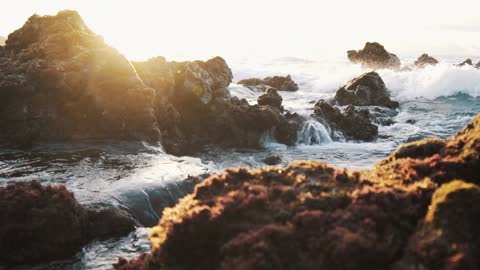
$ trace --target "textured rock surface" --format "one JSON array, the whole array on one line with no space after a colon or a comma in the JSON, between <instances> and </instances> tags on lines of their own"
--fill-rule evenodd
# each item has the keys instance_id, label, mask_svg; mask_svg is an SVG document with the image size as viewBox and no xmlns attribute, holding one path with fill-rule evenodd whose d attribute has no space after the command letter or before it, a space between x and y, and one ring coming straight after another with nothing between
<instances>
[{"instance_id":1,"label":"textured rock surface","mask_svg":"<svg viewBox=\"0 0 480 270\"><path fill-rule=\"evenodd\" d=\"M478 269L478 211L480 158L480 114L464 130L447 140L432 139L424 140L404 146L369 171L351 172L331 168L322 163L310 162L295 162L284 168L280 167L254 170L241 169L229 170L224 174L214 175L197 185L193 193L183 198L175 207L166 209L160 223L151 232L152 252L130 262L120 259L116 269L404 269Z\"/></svg>"},{"instance_id":2,"label":"textured rock surface","mask_svg":"<svg viewBox=\"0 0 480 270\"><path fill-rule=\"evenodd\" d=\"M104 43L102 38L91 31L75 11L61 11L55 16L31 16L21 28L9 35L0 63L0 126L4 132L0 136L0 140L22 144L28 144L32 141L90 139L136 139L157 141L160 135L153 112L154 91L143 84L126 58Z\"/></svg>"},{"instance_id":3,"label":"textured rock surface","mask_svg":"<svg viewBox=\"0 0 480 270\"><path fill-rule=\"evenodd\" d=\"M342 132L346 139L370 141L376 138L378 131L378 127L372 123L369 111L366 109L356 109L354 106L350 105L341 110L328 104L325 100L320 100L315 104L314 111L314 116L321 122L328 125L332 129Z\"/></svg>"},{"instance_id":4,"label":"textured rock surface","mask_svg":"<svg viewBox=\"0 0 480 270\"><path fill-rule=\"evenodd\" d=\"M72 193L63 186L42 186L36 181L28 183L19 183L11 184L5 187L0 187L0 244L0 261L5 263L20 264L66 258L75 254L85 244L94 239L102 239L124 235L133 230L135 224L132 218L123 211L115 208L87 208L78 204Z\"/></svg>"},{"instance_id":5,"label":"textured rock surface","mask_svg":"<svg viewBox=\"0 0 480 270\"><path fill-rule=\"evenodd\" d=\"M230 97L228 86L232 80L232 72L223 58L216 57L207 61L177 62L168 62L162 57L157 57L144 62L130 62L115 50L104 43L102 38L91 31L75 11L61 11L55 16L31 16L23 27L9 35L6 45L0 49L0 127L4 131L0 135L0 142L28 146L37 142L83 140L143 140L157 142L161 140L167 151L174 154L184 154L198 150L206 144L214 144L243 147L258 147L260 138L267 132L273 132L279 142L290 144L294 142L296 131L282 113L267 106L251 106L246 101ZM280 88L289 87L289 80L274 77L268 80Z\"/></svg>"},{"instance_id":6,"label":"textured rock surface","mask_svg":"<svg viewBox=\"0 0 480 270\"><path fill-rule=\"evenodd\" d=\"M376 42L367 42L364 48L360 50L351 50L347 52L348 59L353 63L357 64L361 64L363 67L375 69L399 69L401 64L400 59L394 54L388 52L384 47L384 46Z\"/></svg>"},{"instance_id":7,"label":"textured rock surface","mask_svg":"<svg viewBox=\"0 0 480 270\"><path fill-rule=\"evenodd\" d=\"M372 71L364 74L350 81L345 85L338 89L334 98L333 102L339 105L376 106L382 106L390 108L395 108L399 107L399 103L390 99L390 96L384 82L377 72Z\"/></svg>"},{"instance_id":8,"label":"textured rock surface","mask_svg":"<svg viewBox=\"0 0 480 270\"><path fill-rule=\"evenodd\" d=\"M414 63L415 66L421 68L423 68L427 66L433 66L439 63L438 60L432 57L427 54L422 54Z\"/></svg>"},{"instance_id":9,"label":"textured rock surface","mask_svg":"<svg viewBox=\"0 0 480 270\"><path fill-rule=\"evenodd\" d=\"M292 79L290 75L285 76L287 77L279 76L267 77L262 80L257 78L245 79L238 82L238 84L244 85L246 87L256 90L265 91L269 87L275 88L279 91L294 91L298 90L298 86Z\"/></svg>"}]
</instances>

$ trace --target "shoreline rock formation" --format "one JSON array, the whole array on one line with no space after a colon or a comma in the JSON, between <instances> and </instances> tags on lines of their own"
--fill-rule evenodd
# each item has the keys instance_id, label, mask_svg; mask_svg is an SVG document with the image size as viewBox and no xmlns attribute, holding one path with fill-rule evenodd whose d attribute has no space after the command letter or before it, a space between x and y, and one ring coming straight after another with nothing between
<instances>
[{"instance_id":1,"label":"shoreline rock formation","mask_svg":"<svg viewBox=\"0 0 480 270\"><path fill-rule=\"evenodd\" d=\"M439 63L438 60L425 53L424 52L414 63L414 65L419 68L424 68L427 66L434 66L438 64Z\"/></svg>"},{"instance_id":2,"label":"shoreline rock formation","mask_svg":"<svg viewBox=\"0 0 480 270\"><path fill-rule=\"evenodd\" d=\"M401 62L399 58L394 54L387 51L384 46L376 42L367 42L362 50L351 50L347 52L347 56L350 61L355 64L361 64L363 68L380 69L390 69L397 70L401 67Z\"/></svg>"},{"instance_id":3,"label":"shoreline rock formation","mask_svg":"<svg viewBox=\"0 0 480 270\"><path fill-rule=\"evenodd\" d=\"M38 182L34 181L28 183L18 182L0 188L0 242L0 261L12 264L22 264L48 261L67 258L73 255L80 250L82 246L95 239L106 239L125 235L134 230L135 222L129 214L122 210L116 208L86 207L79 204L72 193L63 186L42 185Z\"/></svg>"},{"instance_id":4,"label":"shoreline rock formation","mask_svg":"<svg viewBox=\"0 0 480 270\"><path fill-rule=\"evenodd\" d=\"M270 87L274 88L279 91L290 91L290 92L298 90L298 86L292 79L290 75L285 76L287 77L279 76L267 77L263 79L254 78L241 80L237 83L253 90L264 91Z\"/></svg>"},{"instance_id":5,"label":"shoreline rock formation","mask_svg":"<svg viewBox=\"0 0 480 270\"><path fill-rule=\"evenodd\" d=\"M130 261L121 258L114 268L119 269L304 269L477 269L480 264L477 254L480 248L478 222L480 207L476 202L480 200L480 113L461 131L447 140L427 139L402 146L372 169L365 171L351 171L335 169L319 162L295 162L286 167L278 167L253 170L243 169L231 169L222 174L213 175L195 187L195 191L185 197L174 207L165 209L163 217L149 235L152 242L151 252Z\"/></svg>"},{"instance_id":6,"label":"shoreline rock formation","mask_svg":"<svg viewBox=\"0 0 480 270\"><path fill-rule=\"evenodd\" d=\"M131 62L107 44L87 27L77 12L66 10L52 16L32 15L21 28L10 34L5 46L0 50L0 126L4 132L0 136L0 142L27 147L37 142L53 141L118 140L141 140L153 143L161 142L168 152L174 154L184 154L196 151L208 144L242 147L259 147L259 140L265 133L272 132L279 142L289 144L295 143L296 131L282 113L270 106L252 106L246 101L231 96L228 88L233 76L224 59L216 57L207 61L177 62L167 62L162 56L143 62ZM292 86L290 81L275 77L271 79L274 84L279 83L278 87Z\"/></svg>"}]
</instances>

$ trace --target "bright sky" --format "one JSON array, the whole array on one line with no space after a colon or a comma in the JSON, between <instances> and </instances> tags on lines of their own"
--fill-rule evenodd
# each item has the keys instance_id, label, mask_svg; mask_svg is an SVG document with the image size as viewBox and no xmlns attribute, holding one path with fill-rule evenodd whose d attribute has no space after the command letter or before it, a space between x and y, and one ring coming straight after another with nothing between
<instances>
[{"instance_id":1,"label":"bright sky","mask_svg":"<svg viewBox=\"0 0 480 270\"><path fill-rule=\"evenodd\" d=\"M343 58L347 49L359 49L367 41L379 41L389 50L402 56L416 56L422 53L460 55L480 57L480 30L479 1L467 0L446 1L440 0L337 0L333 1L305 0L161 0L154 1L84 0L71 1L63 0L14 0L0 8L0 35L5 36L22 25L31 14L53 14L62 9L77 9L90 28L103 36L107 42L132 59L143 59L158 55L166 56L170 59L193 58L206 58L215 55L244 57L273 56L320 57L324 55L337 55Z\"/></svg>"}]
</instances>

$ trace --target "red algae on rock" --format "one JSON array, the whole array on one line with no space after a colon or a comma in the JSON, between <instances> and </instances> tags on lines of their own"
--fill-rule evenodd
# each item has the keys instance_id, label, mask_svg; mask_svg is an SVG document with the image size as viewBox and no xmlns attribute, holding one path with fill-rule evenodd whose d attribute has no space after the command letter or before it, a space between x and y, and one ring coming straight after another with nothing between
<instances>
[{"instance_id":1,"label":"red algae on rock","mask_svg":"<svg viewBox=\"0 0 480 270\"><path fill-rule=\"evenodd\" d=\"M165 209L159 224L151 230L152 252L128 263L124 258L116 265L117 269L305 269L478 269L478 261L474 255L478 253L478 197L480 138L480 114L465 129L448 140L428 139L401 147L388 158L380 162L370 171L350 172L343 170L337 170L319 162L295 162L286 167L277 167L253 170L242 169L228 170L223 174L214 175L197 185L193 193L183 198L175 207Z\"/></svg>"},{"instance_id":2,"label":"red algae on rock","mask_svg":"<svg viewBox=\"0 0 480 270\"><path fill-rule=\"evenodd\" d=\"M66 258L73 255L85 244L94 239L118 236L126 234L134 229L134 221L125 213L118 209L98 209L84 207L77 202L73 194L63 186L46 186L34 181L27 183L14 183L0 188L0 242L0 261L9 264L22 264Z\"/></svg>"}]
</instances>

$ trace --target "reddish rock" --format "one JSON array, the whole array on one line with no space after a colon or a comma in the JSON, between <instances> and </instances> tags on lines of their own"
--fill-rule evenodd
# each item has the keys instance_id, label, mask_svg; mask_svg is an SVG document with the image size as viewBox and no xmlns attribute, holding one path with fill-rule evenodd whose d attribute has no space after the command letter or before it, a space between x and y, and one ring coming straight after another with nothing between
<instances>
[{"instance_id":1,"label":"reddish rock","mask_svg":"<svg viewBox=\"0 0 480 270\"><path fill-rule=\"evenodd\" d=\"M133 230L135 224L132 218L125 212L115 208L97 208L85 207L79 204L74 197L73 193L69 192L64 186L44 186L34 181L29 183L20 183L10 184L4 187L0 187L0 221L0 261L13 264L23 264L67 258L75 254L84 245L94 239L104 239L124 235Z\"/></svg>"},{"instance_id":2,"label":"reddish rock","mask_svg":"<svg viewBox=\"0 0 480 270\"><path fill-rule=\"evenodd\" d=\"M478 231L479 203L480 139L480 114L464 130L447 140L426 140L404 146L369 171L352 172L337 170L317 162L295 162L286 167L251 170L244 169L228 170L223 174L214 175L197 185L193 193L183 198L175 207L165 209L159 224L152 229L150 236L152 243L151 253L129 262L120 260L121 269L368 269L437 269L478 269L479 235ZM462 178L463 182L453 181ZM450 183L439 187L443 183Z\"/></svg>"},{"instance_id":3,"label":"reddish rock","mask_svg":"<svg viewBox=\"0 0 480 270\"><path fill-rule=\"evenodd\" d=\"M360 50L351 50L347 52L348 59L355 64L361 64L364 68L379 69L391 69L398 70L401 64L400 59L394 54L388 52L384 47L384 46L376 42L367 42L364 48Z\"/></svg>"}]
</instances>

